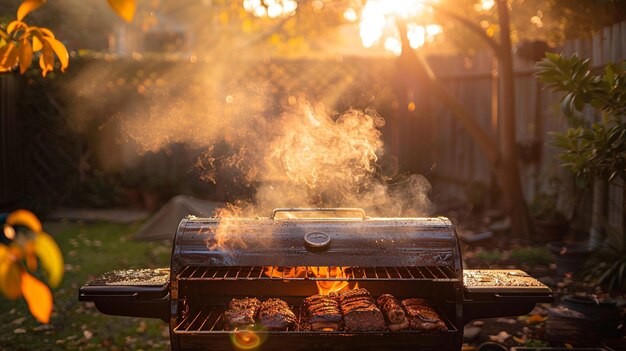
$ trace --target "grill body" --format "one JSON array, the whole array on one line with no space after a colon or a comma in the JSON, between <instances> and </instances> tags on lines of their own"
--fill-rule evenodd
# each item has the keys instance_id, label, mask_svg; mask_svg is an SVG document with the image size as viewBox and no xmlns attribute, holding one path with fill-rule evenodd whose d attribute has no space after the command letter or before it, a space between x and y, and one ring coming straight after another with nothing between
<instances>
[{"instance_id":1,"label":"grill body","mask_svg":"<svg viewBox=\"0 0 626 351\"><path fill-rule=\"evenodd\" d=\"M325 332L295 329L284 331L256 331L254 337L262 341L259 350L291 349L344 350L350 349L395 350L461 350L463 324L477 318L525 314L539 302L550 302L552 298L549 289L521 271L463 271L458 241L454 228L446 218L368 218L356 211L340 217L334 212L329 216L310 215L316 210L280 210L269 218L186 218L180 224L174 239L171 264L169 274L156 275L149 270L112 273L81 288L80 300L94 301L99 310L109 314L156 317L169 323L172 350L217 349L233 349L241 333L224 329L223 313L230 299L245 297L269 298L278 297L286 301L299 319L304 320L303 299L319 292L316 282L357 284L375 296L388 292L400 298L425 297L439 313L446 324L448 330L435 332L409 331L350 332L342 331Z\"/></svg>"}]
</instances>

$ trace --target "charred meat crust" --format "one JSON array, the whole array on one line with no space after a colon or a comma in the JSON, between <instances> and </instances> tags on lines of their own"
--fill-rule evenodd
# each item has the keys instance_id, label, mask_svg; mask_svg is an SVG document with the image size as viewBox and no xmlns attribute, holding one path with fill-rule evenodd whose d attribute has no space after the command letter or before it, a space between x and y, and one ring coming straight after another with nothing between
<instances>
[{"instance_id":1,"label":"charred meat crust","mask_svg":"<svg viewBox=\"0 0 626 351\"><path fill-rule=\"evenodd\" d=\"M312 330L339 330L340 324L343 318L339 308L339 304L334 298L327 295L314 295L304 300L308 316L308 323Z\"/></svg>"},{"instance_id":2,"label":"charred meat crust","mask_svg":"<svg viewBox=\"0 0 626 351\"><path fill-rule=\"evenodd\" d=\"M406 315L399 300L390 294L382 294L377 300L378 307L381 309L386 320L390 324L402 324L406 322Z\"/></svg>"},{"instance_id":3,"label":"charred meat crust","mask_svg":"<svg viewBox=\"0 0 626 351\"><path fill-rule=\"evenodd\" d=\"M340 304L340 308L344 317L344 324L347 330L356 331L366 331L385 330L386 326L383 315L376 305L374 300L366 289L353 289L339 296Z\"/></svg>"},{"instance_id":4,"label":"charred meat crust","mask_svg":"<svg viewBox=\"0 0 626 351\"><path fill-rule=\"evenodd\" d=\"M304 301L303 301L305 305L312 305L316 303L321 301L330 302L330 301L337 302L336 295L313 295L304 299Z\"/></svg>"},{"instance_id":5,"label":"charred meat crust","mask_svg":"<svg viewBox=\"0 0 626 351\"><path fill-rule=\"evenodd\" d=\"M388 327L390 331L399 331L404 330L409 328L410 324L408 320L406 318L403 322L395 324L388 324Z\"/></svg>"},{"instance_id":6,"label":"charred meat crust","mask_svg":"<svg viewBox=\"0 0 626 351\"><path fill-rule=\"evenodd\" d=\"M270 298L261 304L258 315L258 323L268 330L285 330L296 327L297 322L297 318L285 301L277 298Z\"/></svg>"},{"instance_id":7,"label":"charred meat crust","mask_svg":"<svg viewBox=\"0 0 626 351\"><path fill-rule=\"evenodd\" d=\"M427 303L425 299L411 298L413 299L407 299L402 301L402 305L406 312L409 320L410 326L413 329L428 331L443 330L448 329L436 311L429 305Z\"/></svg>"},{"instance_id":8,"label":"charred meat crust","mask_svg":"<svg viewBox=\"0 0 626 351\"><path fill-rule=\"evenodd\" d=\"M230 329L243 326L248 326L254 324L257 313L261 304L257 298L246 298L240 299L233 299L229 302L228 309L225 311L224 316L226 327Z\"/></svg>"}]
</instances>

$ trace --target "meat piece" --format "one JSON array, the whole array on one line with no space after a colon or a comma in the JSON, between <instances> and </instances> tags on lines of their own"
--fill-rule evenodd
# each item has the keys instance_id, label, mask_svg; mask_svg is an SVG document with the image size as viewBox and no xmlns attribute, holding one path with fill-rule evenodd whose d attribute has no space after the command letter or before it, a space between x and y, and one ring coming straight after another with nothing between
<instances>
[{"instance_id":1,"label":"meat piece","mask_svg":"<svg viewBox=\"0 0 626 351\"><path fill-rule=\"evenodd\" d=\"M339 330L340 324L342 320L342 315L339 309L339 305L335 298L326 295L314 295L304 300L308 318L307 320L310 325L312 330L324 330L328 331Z\"/></svg>"},{"instance_id":2,"label":"meat piece","mask_svg":"<svg viewBox=\"0 0 626 351\"><path fill-rule=\"evenodd\" d=\"M348 290L339 294L339 302L342 303L347 299L351 299L357 297L367 297L371 298L370 294L367 290L363 288L358 288L360 289L354 289Z\"/></svg>"},{"instance_id":3,"label":"meat piece","mask_svg":"<svg viewBox=\"0 0 626 351\"><path fill-rule=\"evenodd\" d=\"M308 297L304 299L304 304L307 305L313 305L317 303L318 302L333 302L338 303L337 297L336 294L328 295L321 295L317 294L319 295L313 295Z\"/></svg>"},{"instance_id":4,"label":"meat piece","mask_svg":"<svg viewBox=\"0 0 626 351\"><path fill-rule=\"evenodd\" d=\"M369 307L357 308L344 313L344 323L347 330L354 331L368 331L385 330L386 327L383 316L380 310L376 307L373 302Z\"/></svg>"},{"instance_id":5,"label":"meat piece","mask_svg":"<svg viewBox=\"0 0 626 351\"><path fill-rule=\"evenodd\" d=\"M403 322L395 324L388 324L388 326L389 330L394 331L399 331L408 329L410 325L409 321L405 318Z\"/></svg>"},{"instance_id":6,"label":"meat piece","mask_svg":"<svg viewBox=\"0 0 626 351\"><path fill-rule=\"evenodd\" d=\"M338 302L332 301L318 301L320 302L315 302L315 304L305 304L306 308L309 310L314 310L326 308L338 308L339 306Z\"/></svg>"},{"instance_id":7,"label":"meat piece","mask_svg":"<svg viewBox=\"0 0 626 351\"><path fill-rule=\"evenodd\" d=\"M406 316L404 311L399 300L390 294L382 294L377 300L377 304L379 308L382 312L388 324L401 324L406 320Z\"/></svg>"},{"instance_id":8,"label":"meat piece","mask_svg":"<svg viewBox=\"0 0 626 351\"><path fill-rule=\"evenodd\" d=\"M410 326L413 329L426 331L443 330L447 330L447 327L438 314L424 299L412 298L403 300L401 303L405 310L409 320Z\"/></svg>"},{"instance_id":9,"label":"meat piece","mask_svg":"<svg viewBox=\"0 0 626 351\"><path fill-rule=\"evenodd\" d=\"M246 298L241 299L232 299L229 303L228 308L224 314L224 318L226 326L229 329L255 324L255 318L260 306L260 301L255 298Z\"/></svg>"},{"instance_id":10,"label":"meat piece","mask_svg":"<svg viewBox=\"0 0 626 351\"><path fill-rule=\"evenodd\" d=\"M269 330L285 330L296 327L297 319L295 315L291 310L285 301L277 298L270 298L261 304L258 315L258 323L265 328Z\"/></svg>"},{"instance_id":11,"label":"meat piece","mask_svg":"<svg viewBox=\"0 0 626 351\"><path fill-rule=\"evenodd\" d=\"M339 296L340 308L343 315L344 324L346 328L351 331L366 331L385 330L386 326L381 311L377 308L374 300L366 289L360 289L347 290Z\"/></svg>"},{"instance_id":12,"label":"meat piece","mask_svg":"<svg viewBox=\"0 0 626 351\"><path fill-rule=\"evenodd\" d=\"M342 310L350 310L354 308L361 307L361 306L366 307L374 303L372 299L359 299L361 300L353 301L349 301L341 304Z\"/></svg>"}]
</instances>

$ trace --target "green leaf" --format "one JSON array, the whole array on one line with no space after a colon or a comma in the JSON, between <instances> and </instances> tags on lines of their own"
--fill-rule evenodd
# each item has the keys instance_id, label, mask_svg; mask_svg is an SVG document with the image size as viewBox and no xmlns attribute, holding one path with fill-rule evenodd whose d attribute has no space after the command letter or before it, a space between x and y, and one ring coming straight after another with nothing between
<instances>
[{"instance_id":1,"label":"green leaf","mask_svg":"<svg viewBox=\"0 0 626 351\"><path fill-rule=\"evenodd\" d=\"M582 173L578 173L577 175L576 173L575 179L576 185L580 188L584 188L589 184L589 180L586 174Z\"/></svg>"}]
</instances>

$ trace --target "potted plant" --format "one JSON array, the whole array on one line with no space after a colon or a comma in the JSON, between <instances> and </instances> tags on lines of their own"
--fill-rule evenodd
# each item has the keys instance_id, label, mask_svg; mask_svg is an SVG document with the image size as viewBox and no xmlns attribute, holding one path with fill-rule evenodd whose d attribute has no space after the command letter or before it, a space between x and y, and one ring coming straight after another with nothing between
<instances>
[{"instance_id":1,"label":"potted plant","mask_svg":"<svg viewBox=\"0 0 626 351\"><path fill-rule=\"evenodd\" d=\"M544 244L551 242L561 241L566 234L569 228L569 222L564 213L557 208L556 199L556 194L552 195L545 193L539 193L534 199L530 206L533 223L535 228L533 241L537 243Z\"/></svg>"}]
</instances>

